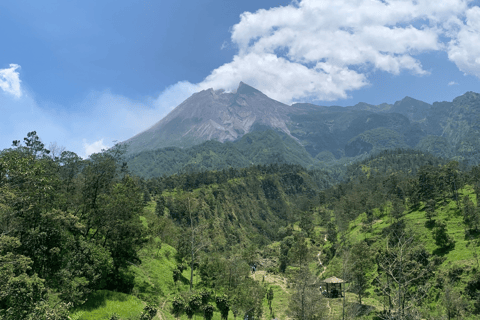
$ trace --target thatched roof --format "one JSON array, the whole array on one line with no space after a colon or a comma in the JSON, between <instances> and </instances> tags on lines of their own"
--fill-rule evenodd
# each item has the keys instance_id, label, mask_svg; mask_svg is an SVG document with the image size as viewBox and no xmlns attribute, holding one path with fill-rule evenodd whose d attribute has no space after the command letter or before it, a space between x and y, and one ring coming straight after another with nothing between
<instances>
[{"instance_id":1,"label":"thatched roof","mask_svg":"<svg viewBox=\"0 0 480 320\"><path fill-rule=\"evenodd\" d=\"M320 282L327 283L344 283L345 281L339 278L335 277L332 277L328 278Z\"/></svg>"}]
</instances>

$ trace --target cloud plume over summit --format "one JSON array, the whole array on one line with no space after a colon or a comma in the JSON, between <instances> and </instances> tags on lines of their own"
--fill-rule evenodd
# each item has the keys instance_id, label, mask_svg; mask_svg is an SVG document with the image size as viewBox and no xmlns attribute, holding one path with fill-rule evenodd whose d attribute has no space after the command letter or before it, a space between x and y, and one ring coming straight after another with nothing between
<instances>
[{"instance_id":1,"label":"cloud plume over summit","mask_svg":"<svg viewBox=\"0 0 480 320\"><path fill-rule=\"evenodd\" d=\"M471 1L463 0L436 1L426 0L361 0L357 1L339 0L304 0L293 2L287 6L242 13L240 22L232 27L231 40L238 50L232 61L217 68L198 85L203 88L234 90L239 81L245 81L274 98L287 103L303 99L334 100L348 97L348 91L356 90L368 85L368 72L383 71L396 75L404 71L421 76L429 74L416 56L420 54L435 51L444 51L462 72L480 77L480 60L476 58L480 53L480 8L468 6Z\"/></svg>"}]
</instances>

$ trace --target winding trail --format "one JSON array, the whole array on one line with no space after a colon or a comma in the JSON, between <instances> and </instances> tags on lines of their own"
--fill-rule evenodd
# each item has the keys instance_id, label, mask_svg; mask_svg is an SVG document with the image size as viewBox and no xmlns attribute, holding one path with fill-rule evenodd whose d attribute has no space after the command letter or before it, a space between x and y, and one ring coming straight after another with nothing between
<instances>
[{"instance_id":1,"label":"winding trail","mask_svg":"<svg viewBox=\"0 0 480 320\"><path fill-rule=\"evenodd\" d=\"M327 268L322 262L320 259L320 257L323 252L323 251L324 250L318 252L317 256L319 266L323 266L323 271L319 274L319 278L321 278L324 273L325 273ZM327 307L329 310L329 315L333 314L332 313L332 309L329 302L330 302L328 298L327 300ZM326 242L327 240L327 236L325 233L324 241Z\"/></svg>"},{"instance_id":2,"label":"winding trail","mask_svg":"<svg viewBox=\"0 0 480 320\"><path fill-rule=\"evenodd\" d=\"M327 300L327 306L329 310L329 313L327 314L331 315L332 313L332 308L330 306L328 298Z\"/></svg>"},{"instance_id":3,"label":"winding trail","mask_svg":"<svg viewBox=\"0 0 480 320\"><path fill-rule=\"evenodd\" d=\"M318 255L317 253L318 264L319 266L323 266L323 271L319 274L319 278L320 277L324 274L326 270L326 266L324 265L323 264L321 260L320 261L320 257L323 252L324 251L319 251ZM327 240L327 236L325 233L324 241L326 242Z\"/></svg>"},{"instance_id":4,"label":"winding trail","mask_svg":"<svg viewBox=\"0 0 480 320\"><path fill-rule=\"evenodd\" d=\"M159 311L162 310L163 310L168 299L165 299L161 307L159 307L158 311L157 309L157 313L156 315L160 320L164 320L163 314Z\"/></svg>"}]
</instances>

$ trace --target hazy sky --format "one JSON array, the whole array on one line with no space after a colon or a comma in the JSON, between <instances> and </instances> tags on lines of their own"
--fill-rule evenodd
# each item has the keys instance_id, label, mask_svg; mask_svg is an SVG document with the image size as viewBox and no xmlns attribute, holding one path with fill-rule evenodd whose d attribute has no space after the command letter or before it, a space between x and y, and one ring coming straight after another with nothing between
<instances>
[{"instance_id":1,"label":"hazy sky","mask_svg":"<svg viewBox=\"0 0 480 320\"><path fill-rule=\"evenodd\" d=\"M235 90L241 80L283 103L312 102L321 105L353 105L359 102L378 104L383 102L392 103L407 96L428 102L450 100L468 91L480 92L480 1L454 0L306 0L297 1L243 0L177 0L173 1L91 0L72 1L52 0L0 1L0 138L0 149L10 147L12 140L24 138L27 132L36 130L45 145L54 142L84 157L112 145L114 140L123 141L153 125L194 92L207 88Z\"/></svg>"}]
</instances>

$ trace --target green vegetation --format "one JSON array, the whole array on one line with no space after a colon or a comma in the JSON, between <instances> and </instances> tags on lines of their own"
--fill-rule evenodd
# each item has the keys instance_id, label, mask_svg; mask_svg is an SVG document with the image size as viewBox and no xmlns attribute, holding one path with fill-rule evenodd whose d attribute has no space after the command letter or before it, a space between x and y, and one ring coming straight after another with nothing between
<instances>
[{"instance_id":1,"label":"green vegetation","mask_svg":"<svg viewBox=\"0 0 480 320\"><path fill-rule=\"evenodd\" d=\"M72 319L85 320L110 319L113 314L117 314L121 318L125 319L132 318L141 314L144 308L142 301L134 296L118 292L114 292L105 290L99 290L90 295L86 303L72 310L70 316Z\"/></svg>"},{"instance_id":2,"label":"green vegetation","mask_svg":"<svg viewBox=\"0 0 480 320\"><path fill-rule=\"evenodd\" d=\"M147 178L158 177L183 172L214 170L219 170L231 168L244 168L249 167L253 164L258 165L266 165L276 163L296 164L305 167L312 167L316 161L312 158L304 148L293 139L285 134L271 130L255 131L245 135L240 139L234 142L221 143L213 140L204 142L198 145L184 149L171 147L142 152L131 156L127 159L129 166L134 174Z\"/></svg>"},{"instance_id":3,"label":"green vegetation","mask_svg":"<svg viewBox=\"0 0 480 320\"><path fill-rule=\"evenodd\" d=\"M157 319L165 320L203 318L208 320L278 318L309 319L364 319L476 319L480 314L480 209L480 166L467 166L413 150L388 150L328 172L285 163L182 173L145 180L131 175L125 163L122 149L118 147L83 160L67 150L57 156L45 148L33 131L25 139L0 154L0 319ZM333 275L347 281L345 299L336 297L339 292L320 293L321 281ZM260 155L262 150L253 148L249 152Z\"/></svg>"}]
</instances>

